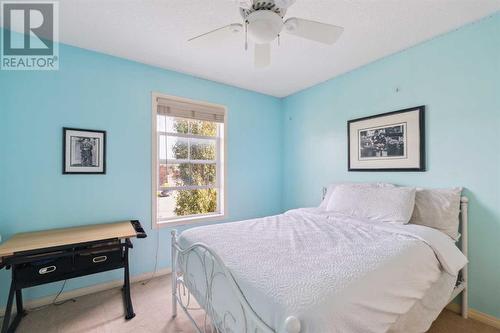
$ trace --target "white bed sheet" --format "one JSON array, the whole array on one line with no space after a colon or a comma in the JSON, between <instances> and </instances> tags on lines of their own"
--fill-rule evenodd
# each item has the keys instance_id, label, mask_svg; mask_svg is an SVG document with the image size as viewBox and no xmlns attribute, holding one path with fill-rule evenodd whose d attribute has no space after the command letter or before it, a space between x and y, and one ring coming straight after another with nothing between
<instances>
[{"instance_id":1,"label":"white bed sheet","mask_svg":"<svg viewBox=\"0 0 500 333\"><path fill-rule=\"evenodd\" d=\"M377 223L330 215L318 209L297 209L280 215L232 223L213 225L186 230L180 235L179 244L184 248L197 243L206 244L220 256L233 275L249 303L262 320L276 331L281 332L286 318L292 315L300 319L303 333L352 332L397 332L405 331L418 332L421 327L428 327L440 311L420 311L423 316L417 326L411 319L402 327L398 326L402 319L424 299L427 293L445 273L454 279L467 261L449 237L438 231L427 227L415 225L393 225L389 223ZM223 281L216 281L213 302L235 314L239 311L238 305L224 288ZM443 303L451 295L453 284L448 282L439 301ZM190 260L191 279L196 280L197 260ZM196 287L203 289L201 280Z\"/></svg>"},{"instance_id":2,"label":"white bed sheet","mask_svg":"<svg viewBox=\"0 0 500 333\"><path fill-rule=\"evenodd\" d=\"M391 333L422 333L428 331L433 321L436 319L443 309L450 301L451 292L454 288L458 277L453 276L443 271L440 277L426 292L423 298L416 301L412 308L406 313L399 317L397 321L392 325L388 332Z\"/></svg>"}]
</instances>

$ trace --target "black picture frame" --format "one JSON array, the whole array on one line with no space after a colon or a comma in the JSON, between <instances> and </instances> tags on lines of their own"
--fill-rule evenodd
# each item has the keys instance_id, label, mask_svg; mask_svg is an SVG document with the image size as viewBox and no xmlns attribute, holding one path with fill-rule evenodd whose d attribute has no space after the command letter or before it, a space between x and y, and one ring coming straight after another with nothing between
<instances>
[{"instance_id":1,"label":"black picture frame","mask_svg":"<svg viewBox=\"0 0 500 333\"><path fill-rule=\"evenodd\" d=\"M347 138L348 142L347 153L348 171L373 172L422 172L426 171L425 133L425 105L414 107L370 116L348 120L347 125ZM413 167L403 168L399 167L375 168L355 168L351 166L351 125L357 122L363 121L400 114L409 112L418 112L418 122L419 150L418 154L419 158L419 163L418 167Z\"/></svg>"},{"instance_id":2,"label":"black picture frame","mask_svg":"<svg viewBox=\"0 0 500 333\"><path fill-rule=\"evenodd\" d=\"M79 128L63 127L62 135L63 143L62 173L65 175L72 174L79 174L102 175L106 174L106 138L107 134L105 130L101 130L83 129ZM72 158L67 153L69 144L67 138L68 138L67 134L71 131L82 132L87 133L90 137L94 134L98 134L102 136L102 145L99 146L102 151L102 155L100 155L99 163L102 163L102 168L100 165L93 170L87 170L83 171L77 169L80 167L73 167L75 166L68 167L68 158ZM93 168L93 167L85 167L88 169ZM70 151L72 146L69 146Z\"/></svg>"}]
</instances>

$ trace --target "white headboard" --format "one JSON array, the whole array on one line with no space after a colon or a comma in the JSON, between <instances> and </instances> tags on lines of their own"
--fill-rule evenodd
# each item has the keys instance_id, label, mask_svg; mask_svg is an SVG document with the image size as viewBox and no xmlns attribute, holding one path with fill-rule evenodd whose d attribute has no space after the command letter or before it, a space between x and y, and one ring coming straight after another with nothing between
<instances>
[{"instance_id":1,"label":"white headboard","mask_svg":"<svg viewBox=\"0 0 500 333\"><path fill-rule=\"evenodd\" d=\"M461 250L466 257L468 256L468 206L469 200L466 196L462 196L461 198L460 209L460 226L461 242L460 246Z\"/></svg>"},{"instance_id":2,"label":"white headboard","mask_svg":"<svg viewBox=\"0 0 500 333\"><path fill-rule=\"evenodd\" d=\"M466 196L462 196L460 206L460 231L461 235L460 248L463 254L468 258L468 206L469 200ZM459 286L462 288L462 303L461 308L462 318L468 318L468 265L464 265L466 266L461 270L461 282ZM457 285L455 289L456 291L461 292ZM452 295L452 297L458 295L455 291Z\"/></svg>"}]
</instances>

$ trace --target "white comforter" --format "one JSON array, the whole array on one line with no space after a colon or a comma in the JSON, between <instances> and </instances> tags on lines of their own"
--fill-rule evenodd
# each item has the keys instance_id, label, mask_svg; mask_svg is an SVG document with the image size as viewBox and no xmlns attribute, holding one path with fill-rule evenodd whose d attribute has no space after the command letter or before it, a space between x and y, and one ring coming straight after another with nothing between
<instances>
[{"instance_id":1,"label":"white comforter","mask_svg":"<svg viewBox=\"0 0 500 333\"><path fill-rule=\"evenodd\" d=\"M415 303L424 297L425 293L439 278L444 271L453 276L468 262L448 236L436 230L418 225L397 225L356 220L344 217L330 215L317 209L297 209L280 215L232 223L213 225L186 230L180 236L180 246L186 247L195 243L205 243L218 254L232 273L249 303L262 320L275 330L281 333L286 317L293 315L301 321L302 332L311 333L344 332L387 332L398 318L410 310ZM228 297L219 295L219 301L231 303Z\"/></svg>"}]
</instances>

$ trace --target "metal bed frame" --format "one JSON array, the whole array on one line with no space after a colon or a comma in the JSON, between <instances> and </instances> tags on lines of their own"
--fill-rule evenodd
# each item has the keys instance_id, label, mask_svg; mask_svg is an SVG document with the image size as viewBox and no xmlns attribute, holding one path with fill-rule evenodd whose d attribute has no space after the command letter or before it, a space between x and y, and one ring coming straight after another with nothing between
<instances>
[{"instance_id":1,"label":"metal bed frame","mask_svg":"<svg viewBox=\"0 0 500 333\"><path fill-rule=\"evenodd\" d=\"M461 314L463 318L468 319L468 265L465 265L463 269L460 271L458 279L455 287L450 298L450 302L455 299L458 295L462 293L461 306ZM461 237L459 247L463 254L468 258L468 208L469 200L466 196L462 196L460 206L460 229Z\"/></svg>"},{"instance_id":2,"label":"metal bed frame","mask_svg":"<svg viewBox=\"0 0 500 333\"><path fill-rule=\"evenodd\" d=\"M278 332L291 333L300 333L301 325L299 319L290 315L279 328L273 329L261 319L248 302L230 271L219 256L205 244L196 243L187 248L182 248L178 242L177 233L174 229L171 233L172 249L171 253L172 267L172 317L177 317L177 305L184 311L199 333L226 333L230 332L245 333L274 333ZM468 317L468 270L467 265L460 271L456 285L450 298L450 302L462 292L461 314L464 319ZM460 226L461 238L459 246L463 254L467 257L468 251L468 197L462 197L460 204ZM214 299L214 286L220 280L233 298L232 303L236 302L240 305L237 313L228 308L221 308L221 303L215 304ZM203 276L196 276L189 269L189 260L198 260ZM197 310L204 311L204 319L202 327L197 323L190 312ZM196 288L200 281L204 284L204 289ZM193 298L198 302L199 307L192 306ZM232 302L223 301L227 304Z\"/></svg>"}]
</instances>

